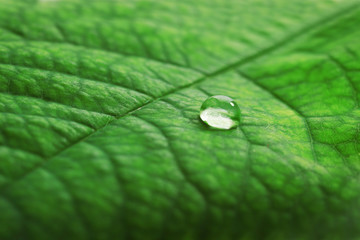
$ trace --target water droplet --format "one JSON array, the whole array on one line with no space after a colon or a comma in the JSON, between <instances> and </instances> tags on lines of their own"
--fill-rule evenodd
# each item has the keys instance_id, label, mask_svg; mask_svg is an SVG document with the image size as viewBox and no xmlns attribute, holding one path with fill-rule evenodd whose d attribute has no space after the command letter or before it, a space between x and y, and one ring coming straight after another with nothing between
<instances>
[{"instance_id":1,"label":"water droplet","mask_svg":"<svg viewBox=\"0 0 360 240\"><path fill-rule=\"evenodd\" d=\"M234 128L238 126L240 121L240 108L234 100L229 97L221 95L215 95L217 96L212 96L205 100L200 109L200 117L202 121L208 125L213 128L220 129L229 129Z\"/></svg>"}]
</instances>

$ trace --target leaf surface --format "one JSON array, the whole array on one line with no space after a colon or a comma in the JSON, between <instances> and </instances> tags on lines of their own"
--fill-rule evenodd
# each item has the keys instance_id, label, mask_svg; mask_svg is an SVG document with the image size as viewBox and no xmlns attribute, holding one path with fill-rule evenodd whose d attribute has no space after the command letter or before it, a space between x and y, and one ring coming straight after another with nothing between
<instances>
[{"instance_id":1,"label":"leaf surface","mask_svg":"<svg viewBox=\"0 0 360 240\"><path fill-rule=\"evenodd\" d=\"M20 1L0 0L0 239L262 239L355 239L360 237L359 219L360 189L358 174L360 169L360 85L359 64L360 10L358 1L263 0L249 1ZM210 130L199 121L199 109L202 102L210 95L226 95L235 99L242 111L241 127L228 131Z\"/></svg>"}]
</instances>

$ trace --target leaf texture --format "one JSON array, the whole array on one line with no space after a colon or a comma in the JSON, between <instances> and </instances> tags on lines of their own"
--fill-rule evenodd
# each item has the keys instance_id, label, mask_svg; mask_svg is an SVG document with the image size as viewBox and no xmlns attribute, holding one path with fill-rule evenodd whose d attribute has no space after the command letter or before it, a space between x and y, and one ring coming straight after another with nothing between
<instances>
[{"instance_id":1,"label":"leaf texture","mask_svg":"<svg viewBox=\"0 0 360 240\"><path fill-rule=\"evenodd\" d=\"M359 177L360 165L360 83L359 66L360 10L358 1L302 0L202 1L18 1L0 0L0 239L185 239L356 239L360 237L359 219L360 193ZM241 108L242 116L239 128L227 131L210 130L199 121L199 107L208 96L220 94L234 98Z\"/></svg>"}]
</instances>

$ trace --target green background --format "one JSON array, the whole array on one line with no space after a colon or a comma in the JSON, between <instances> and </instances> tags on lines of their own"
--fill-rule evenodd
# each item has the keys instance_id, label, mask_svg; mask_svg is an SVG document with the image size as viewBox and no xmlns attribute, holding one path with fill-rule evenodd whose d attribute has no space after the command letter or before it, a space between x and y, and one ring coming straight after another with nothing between
<instances>
[{"instance_id":1,"label":"green background","mask_svg":"<svg viewBox=\"0 0 360 240\"><path fill-rule=\"evenodd\" d=\"M0 0L0 240L114 240L174 240L301 239L360 239L360 109L360 2L348 0L214 0L54 1ZM199 119L199 109L203 101L211 95L225 95L234 99L240 107L242 114L240 127L227 131L210 130Z\"/></svg>"}]
</instances>

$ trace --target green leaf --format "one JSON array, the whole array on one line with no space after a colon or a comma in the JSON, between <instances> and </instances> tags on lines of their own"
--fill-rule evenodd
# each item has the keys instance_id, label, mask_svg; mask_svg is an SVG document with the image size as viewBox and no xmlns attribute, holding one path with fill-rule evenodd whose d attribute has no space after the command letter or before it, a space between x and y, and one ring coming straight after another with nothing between
<instances>
[{"instance_id":1,"label":"green leaf","mask_svg":"<svg viewBox=\"0 0 360 240\"><path fill-rule=\"evenodd\" d=\"M0 239L22 240L63 239L71 240L94 239L177 239L185 240L206 239L223 240L246 239L360 239L360 178L360 44L360 10L358 1L344 0L301 0L157 1L153 0L121 1L0 0ZM210 130L199 119L199 109L203 101L211 95L225 95L235 99L242 113L240 127L227 131Z\"/></svg>"}]
</instances>

